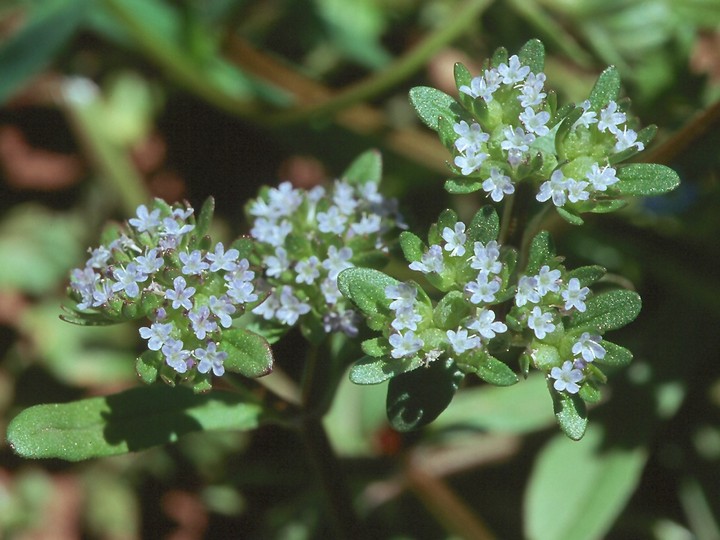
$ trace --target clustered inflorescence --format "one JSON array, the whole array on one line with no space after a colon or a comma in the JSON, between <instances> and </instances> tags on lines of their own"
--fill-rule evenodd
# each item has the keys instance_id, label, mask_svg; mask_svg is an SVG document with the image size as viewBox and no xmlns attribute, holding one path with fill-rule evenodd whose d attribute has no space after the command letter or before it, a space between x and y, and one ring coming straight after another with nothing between
<instances>
[{"instance_id":1,"label":"clustered inflorescence","mask_svg":"<svg viewBox=\"0 0 720 540\"><path fill-rule=\"evenodd\" d=\"M341 331L352 338L357 335L360 315L338 290L337 277L342 270L358 265L384 264L388 257L389 233L397 227L404 227L395 199L387 199L379 193L375 182L355 183L337 179L329 188L318 186L308 191L293 188L289 182L283 182L276 188L264 188L260 197L247 203L246 211L252 223L251 235L255 240L255 262L263 268L259 289L268 293L267 299L252 311L265 320L287 327L300 323L308 336Z\"/></svg>"},{"instance_id":2,"label":"clustered inflorescence","mask_svg":"<svg viewBox=\"0 0 720 540\"><path fill-rule=\"evenodd\" d=\"M162 376L171 382L178 376L192 380L209 374L222 375L228 353L221 349L223 331L231 326L234 318L242 314L246 306L259 300L255 285L255 273L250 268L248 258L241 258L237 248L226 249L220 242L209 248L209 239L199 234L191 207L171 207L157 199L153 207L139 206L136 217L129 220L126 228L115 231L115 239L92 250L84 268L75 269L71 275L71 290L78 303L76 308L89 317L95 312L97 319L108 322L149 317L151 323L139 330Z\"/></svg>"}]
</instances>

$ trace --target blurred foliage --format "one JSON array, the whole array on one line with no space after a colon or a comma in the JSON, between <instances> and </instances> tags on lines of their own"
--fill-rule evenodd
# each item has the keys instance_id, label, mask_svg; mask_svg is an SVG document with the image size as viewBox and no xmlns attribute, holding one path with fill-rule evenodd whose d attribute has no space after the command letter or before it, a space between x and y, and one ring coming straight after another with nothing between
<instances>
[{"instance_id":1,"label":"blurred foliage","mask_svg":"<svg viewBox=\"0 0 720 540\"><path fill-rule=\"evenodd\" d=\"M402 199L412 230L424 231L440 210L451 205L466 219L482 204L481 198L453 199L442 190L448 154L412 114L406 92L414 85L429 85L451 92L453 63L460 60L476 73L489 52L502 45L513 51L533 36L546 42L548 79L567 99L580 100L607 63L616 65L643 124L657 123L660 133L647 158L675 168L684 180L677 193L633 204L616 216L589 220L581 231L557 220L546 223L570 265L599 264L632 280L645 301L639 319L612 338L635 352L633 366L611 375L613 394L591 410L592 429L580 443L570 442L556 432L542 380L531 378L510 388L465 387L433 426L402 436L387 427L381 387L356 387L343 380L324 422L361 520L365 538L682 539L720 538L720 342L719 219L720 123L720 4L715 0L507 0L371 0L294 2L289 0L9 0L0 9L0 431L27 406L105 395L134 386L131 361L140 348L136 328L78 329L57 320L69 269L79 264L106 220L124 218L138 203L154 195L173 202L186 197L196 208L208 194L218 198L217 239L244 232L241 207L260 185L286 178L306 188L334 177L357 154L374 145L384 154L386 191ZM27 463L0 442L0 531L6 538L132 538L174 535L186 537L305 538L335 537L312 461L297 432L271 424L249 433L214 431L185 435L176 443L137 453L74 464L50 459ZM275 356L288 378L296 377L307 350L304 340L293 334L275 346Z\"/></svg>"}]
</instances>

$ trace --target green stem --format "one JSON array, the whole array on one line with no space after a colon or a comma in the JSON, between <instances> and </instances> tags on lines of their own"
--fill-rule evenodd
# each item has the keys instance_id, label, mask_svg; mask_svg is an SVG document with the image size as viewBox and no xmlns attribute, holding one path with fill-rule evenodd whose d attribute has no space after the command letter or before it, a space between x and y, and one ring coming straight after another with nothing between
<instances>
[{"instance_id":1,"label":"green stem","mask_svg":"<svg viewBox=\"0 0 720 540\"><path fill-rule=\"evenodd\" d=\"M499 245L504 245L507 239L513 218L513 208L515 200L515 194L511 194L505 198L505 200L499 232L498 241Z\"/></svg>"},{"instance_id":2,"label":"green stem","mask_svg":"<svg viewBox=\"0 0 720 540\"><path fill-rule=\"evenodd\" d=\"M525 227L519 247L518 262L517 268L522 272L527 264L529 253L530 243L540 230L549 210L553 206L550 204L544 204L541 208L532 218Z\"/></svg>"},{"instance_id":3,"label":"green stem","mask_svg":"<svg viewBox=\"0 0 720 540\"><path fill-rule=\"evenodd\" d=\"M357 103L366 101L390 89L423 67L431 57L448 44L453 41L475 22L479 14L490 4L492 0L468 0L460 6L447 23L439 26L437 30L426 37L417 45L388 66L377 73L320 103L281 113L270 118L273 124L286 124L304 121L312 117L330 115Z\"/></svg>"}]
</instances>

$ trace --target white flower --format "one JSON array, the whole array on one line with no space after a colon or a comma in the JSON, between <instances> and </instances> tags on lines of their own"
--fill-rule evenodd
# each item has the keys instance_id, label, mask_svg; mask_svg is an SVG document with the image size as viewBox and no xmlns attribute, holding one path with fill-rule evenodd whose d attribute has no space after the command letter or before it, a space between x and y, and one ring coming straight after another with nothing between
<instances>
[{"instance_id":1,"label":"white flower","mask_svg":"<svg viewBox=\"0 0 720 540\"><path fill-rule=\"evenodd\" d=\"M354 266L348 261L353 257L353 252L351 248L346 246L339 250L334 246L329 246L327 254L327 259L322 262L323 267L328 270L328 276L331 280L335 280L341 271Z\"/></svg>"},{"instance_id":2,"label":"white flower","mask_svg":"<svg viewBox=\"0 0 720 540\"><path fill-rule=\"evenodd\" d=\"M507 126L503 131L504 140L501 143L501 148L506 151L515 150L522 152L528 151L529 145L533 143L536 137L531 133L527 133L520 127L512 128L512 126Z\"/></svg>"},{"instance_id":3,"label":"white flower","mask_svg":"<svg viewBox=\"0 0 720 540\"><path fill-rule=\"evenodd\" d=\"M507 327L502 321L495 321L495 313L491 310L483 309L477 318L472 319L467 328L477 331L481 336L487 339L493 339L496 335L496 333L503 333L507 331Z\"/></svg>"},{"instance_id":4,"label":"white flower","mask_svg":"<svg viewBox=\"0 0 720 540\"><path fill-rule=\"evenodd\" d=\"M543 265L536 277L536 290L541 297L546 295L549 292L555 292L559 291L560 287L561 272L557 269L551 271L548 265Z\"/></svg>"},{"instance_id":5,"label":"white flower","mask_svg":"<svg viewBox=\"0 0 720 540\"><path fill-rule=\"evenodd\" d=\"M591 105L589 100L585 100L580 106L582 107L584 111L580 117L575 122L572 127L573 130L579 126L583 126L587 128L591 125L598 122L597 118L597 113L589 109Z\"/></svg>"},{"instance_id":6,"label":"white flower","mask_svg":"<svg viewBox=\"0 0 720 540\"><path fill-rule=\"evenodd\" d=\"M195 250L190 253L182 252L179 253L179 258L183 265L181 270L184 275L200 275L204 271L208 269L210 265L202 260L203 259L203 255L200 250Z\"/></svg>"},{"instance_id":7,"label":"white flower","mask_svg":"<svg viewBox=\"0 0 720 540\"><path fill-rule=\"evenodd\" d=\"M605 108L600 111L600 117L597 123L597 127L601 132L608 131L616 135L619 130L617 126L626 121L626 116L624 112L619 112L617 109L617 104L615 101L611 101Z\"/></svg>"},{"instance_id":8,"label":"white flower","mask_svg":"<svg viewBox=\"0 0 720 540\"><path fill-rule=\"evenodd\" d=\"M576 203L584 200L588 200L590 196L590 192L586 190L590 183L583 181L577 181L571 178L567 178L567 196L568 200L572 203Z\"/></svg>"},{"instance_id":9,"label":"white flower","mask_svg":"<svg viewBox=\"0 0 720 540\"><path fill-rule=\"evenodd\" d=\"M202 305L204 306L197 307L188 313L188 317L191 321L194 333L198 339L205 339L206 335L218 329L217 323L210 319L210 310L208 306Z\"/></svg>"},{"instance_id":10,"label":"white flower","mask_svg":"<svg viewBox=\"0 0 720 540\"><path fill-rule=\"evenodd\" d=\"M606 351L600 344L602 338L596 335L592 335L588 332L584 332L573 346L572 349L572 354L581 356L586 362L591 362L597 359L602 359L605 357Z\"/></svg>"},{"instance_id":11,"label":"white flower","mask_svg":"<svg viewBox=\"0 0 720 540\"><path fill-rule=\"evenodd\" d=\"M544 202L552 198L553 204L556 206L561 207L567 202L567 194L566 192L568 181L560 169L556 169L552 174L550 180L546 181L540 186L540 190L536 196L536 199L540 202Z\"/></svg>"},{"instance_id":12,"label":"white flower","mask_svg":"<svg viewBox=\"0 0 720 540\"><path fill-rule=\"evenodd\" d=\"M395 312L395 317L391 324L391 327L398 331L405 329L416 331L417 329L417 323L422 322L422 316L414 310L414 306L404 306Z\"/></svg>"},{"instance_id":13,"label":"white flower","mask_svg":"<svg viewBox=\"0 0 720 540\"><path fill-rule=\"evenodd\" d=\"M465 224L462 222L457 222L454 227L454 229L450 229L449 227L445 227L442 232L442 237L446 243L444 247L444 251L449 251L451 256L461 256L465 254L465 249L464 244L467 237L465 233Z\"/></svg>"},{"instance_id":14,"label":"white flower","mask_svg":"<svg viewBox=\"0 0 720 540\"><path fill-rule=\"evenodd\" d=\"M562 298L565 302L564 309L567 310L574 308L581 312L586 311L586 306L584 302L590 291L589 287L580 287L580 281L576 278L571 278L567 284L567 286L561 293Z\"/></svg>"},{"instance_id":15,"label":"white flower","mask_svg":"<svg viewBox=\"0 0 720 540\"><path fill-rule=\"evenodd\" d=\"M198 348L194 350L194 355L199 361L196 369L201 373L207 373L212 369L214 375L221 376L224 374L225 370L223 363L229 354L223 351L217 351L217 345L214 341L207 344L206 349Z\"/></svg>"},{"instance_id":16,"label":"white flower","mask_svg":"<svg viewBox=\"0 0 720 540\"><path fill-rule=\"evenodd\" d=\"M521 93L518 98L522 107L534 107L540 105L546 96L546 93L542 92L546 77L544 73L529 73L521 88Z\"/></svg>"},{"instance_id":17,"label":"white flower","mask_svg":"<svg viewBox=\"0 0 720 540\"><path fill-rule=\"evenodd\" d=\"M206 256L207 260L211 262L210 271L215 272L220 271L218 270L234 271L236 267L236 262L239 256L239 250L232 248L225 252L224 245L220 242L218 242L215 247L214 253L208 253Z\"/></svg>"},{"instance_id":18,"label":"white flower","mask_svg":"<svg viewBox=\"0 0 720 540\"><path fill-rule=\"evenodd\" d=\"M423 340L416 336L412 330L408 330L405 334L399 333L390 335L388 339L389 343L393 348L390 355L394 358L408 357L413 355L422 348L424 344Z\"/></svg>"},{"instance_id":19,"label":"white flower","mask_svg":"<svg viewBox=\"0 0 720 540\"><path fill-rule=\"evenodd\" d=\"M275 316L276 310L280 307L280 303L277 295L275 291L272 291L268 296L262 303L255 307L252 311L253 314L258 315L262 317L266 320L272 320Z\"/></svg>"},{"instance_id":20,"label":"white flower","mask_svg":"<svg viewBox=\"0 0 720 540\"><path fill-rule=\"evenodd\" d=\"M398 283L400 284L386 286L385 291L385 298L393 300L389 306L393 311L398 311L414 305L417 294L417 289L414 287L406 283Z\"/></svg>"},{"instance_id":21,"label":"white flower","mask_svg":"<svg viewBox=\"0 0 720 540\"><path fill-rule=\"evenodd\" d=\"M432 272L438 274L442 273L444 269L444 261L441 245L434 244L429 247L428 251L423 254L420 261L415 261L409 264L409 268L416 271L419 271L425 274Z\"/></svg>"},{"instance_id":22,"label":"white flower","mask_svg":"<svg viewBox=\"0 0 720 540\"><path fill-rule=\"evenodd\" d=\"M460 136L455 142L455 146L459 152L463 153L467 151L474 153L479 152L482 144L487 142L489 138L489 134L483 132L480 125L474 121L470 126L466 121L463 120L453 126L453 130Z\"/></svg>"},{"instance_id":23,"label":"white flower","mask_svg":"<svg viewBox=\"0 0 720 540\"><path fill-rule=\"evenodd\" d=\"M487 303L493 302L495 299L495 294L500 290L500 283L498 279L489 280L487 275L483 273L480 273L475 281L469 282L465 287L465 292L470 293L470 302L474 304Z\"/></svg>"},{"instance_id":24,"label":"white flower","mask_svg":"<svg viewBox=\"0 0 720 540\"><path fill-rule=\"evenodd\" d=\"M309 312L311 308L309 304L302 302L296 297L293 294L292 288L288 286L283 286L280 297L280 306L275 313L276 318L282 323L291 326L295 324L300 316Z\"/></svg>"},{"instance_id":25,"label":"white flower","mask_svg":"<svg viewBox=\"0 0 720 540\"><path fill-rule=\"evenodd\" d=\"M306 259L297 262L295 266L295 270L297 273L295 280L296 283L305 283L311 286L320 275L320 261L317 256L314 255Z\"/></svg>"},{"instance_id":26,"label":"white flower","mask_svg":"<svg viewBox=\"0 0 720 540\"><path fill-rule=\"evenodd\" d=\"M228 329L232 324L232 320L230 316L236 312L236 308L227 296L222 296L219 298L213 295L208 298L208 305L209 309L220 321L221 326Z\"/></svg>"},{"instance_id":27,"label":"white flower","mask_svg":"<svg viewBox=\"0 0 720 540\"><path fill-rule=\"evenodd\" d=\"M290 265L287 255L287 251L282 247L275 247L275 255L266 256L263 261L266 269L265 272L267 276L274 277L280 277L283 272L289 269Z\"/></svg>"},{"instance_id":28,"label":"white flower","mask_svg":"<svg viewBox=\"0 0 720 540\"><path fill-rule=\"evenodd\" d=\"M459 91L475 98L481 97L485 102L489 103L493 98L493 94L499 87L499 78L496 70L488 70L483 75L475 77L470 81L470 86L464 85L459 88Z\"/></svg>"},{"instance_id":29,"label":"white flower","mask_svg":"<svg viewBox=\"0 0 720 540\"><path fill-rule=\"evenodd\" d=\"M287 220L282 220L279 224L264 218L257 218L250 233L254 238L261 242L264 242L276 247L283 244L287 236L292 230L292 224Z\"/></svg>"},{"instance_id":30,"label":"white flower","mask_svg":"<svg viewBox=\"0 0 720 540\"><path fill-rule=\"evenodd\" d=\"M535 306L528 318L527 324L529 328L533 330L535 335L539 339L544 339L548 333L550 333L554 331L556 327L552 322L552 313L548 312L543 312L540 307Z\"/></svg>"},{"instance_id":31,"label":"white flower","mask_svg":"<svg viewBox=\"0 0 720 540\"><path fill-rule=\"evenodd\" d=\"M158 228L161 224L159 216L160 214L160 209L155 209L150 213L145 205L140 205L137 209L137 218L132 218L127 221L132 226L139 232L146 232L144 231L152 232Z\"/></svg>"},{"instance_id":32,"label":"white flower","mask_svg":"<svg viewBox=\"0 0 720 540\"><path fill-rule=\"evenodd\" d=\"M512 55L509 59L508 64L502 63L498 66L497 71L502 78L502 83L506 85L512 85L522 81L527 77L530 72L530 67L526 66L522 66L517 55Z\"/></svg>"},{"instance_id":33,"label":"white flower","mask_svg":"<svg viewBox=\"0 0 720 540\"><path fill-rule=\"evenodd\" d=\"M269 217L286 216L292 215L302 202L303 198L301 190L294 189L291 183L286 181L281 183L277 188L273 188L268 191L269 203L272 213Z\"/></svg>"},{"instance_id":34,"label":"white flower","mask_svg":"<svg viewBox=\"0 0 720 540\"><path fill-rule=\"evenodd\" d=\"M461 354L468 350L476 348L480 346L480 338L476 335L468 335L468 331L465 329L458 329L457 331L449 330L446 331L446 335L451 346L456 354Z\"/></svg>"},{"instance_id":35,"label":"white flower","mask_svg":"<svg viewBox=\"0 0 720 540\"><path fill-rule=\"evenodd\" d=\"M148 276L140 271L136 263L130 261L126 268L116 268L113 272L113 277L118 281L112 285L112 291L116 292L124 290L128 297L135 298L140 294L138 283L146 281Z\"/></svg>"},{"instance_id":36,"label":"white flower","mask_svg":"<svg viewBox=\"0 0 720 540\"><path fill-rule=\"evenodd\" d=\"M482 189L486 192L489 193L492 200L498 202L502 200L506 194L508 195L514 193L515 189L510 177L507 176L501 173L497 168L493 167L490 172L490 177L485 180L482 185Z\"/></svg>"},{"instance_id":37,"label":"white flower","mask_svg":"<svg viewBox=\"0 0 720 540\"><path fill-rule=\"evenodd\" d=\"M333 201L343 215L349 216L353 213L358 205L358 201L355 197L355 191L352 185L342 181L336 181L334 185Z\"/></svg>"},{"instance_id":38,"label":"white flower","mask_svg":"<svg viewBox=\"0 0 720 540\"><path fill-rule=\"evenodd\" d=\"M159 270L164 264L164 260L162 256L160 256L158 248L152 248L143 256L136 257L137 267L140 272L147 274L153 274Z\"/></svg>"},{"instance_id":39,"label":"white flower","mask_svg":"<svg viewBox=\"0 0 720 540\"><path fill-rule=\"evenodd\" d=\"M191 355L190 351L184 350L182 341L174 339L169 339L162 347L161 351L165 356L165 360L167 364L179 373L184 373L187 372L189 360L191 363Z\"/></svg>"},{"instance_id":40,"label":"white flower","mask_svg":"<svg viewBox=\"0 0 720 540\"><path fill-rule=\"evenodd\" d=\"M616 170L612 167L608 165L601 169L597 163L594 163L591 167L591 171L587 173L586 177L591 183L594 189L600 191L605 191L609 186L613 185L619 181L616 175Z\"/></svg>"},{"instance_id":41,"label":"white flower","mask_svg":"<svg viewBox=\"0 0 720 540\"><path fill-rule=\"evenodd\" d=\"M531 132L538 136L542 136L549 133L549 129L546 125L550 119L550 113L546 111L535 112L531 107L526 107L523 113L519 114L519 118L529 132Z\"/></svg>"},{"instance_id":42,"label":"white flower","mask_svg":"<svg viewBox=\"0 0 720 540\"><path fill-rule=\"evenodd\" d=\"M487 153L467 151L467 154L458 155L454 159L455 166L461 169L461 174L466 176L471 174L479 168L489 155Z\"/></svg>"},{"instance_id":43,"label":"white flower","mask_svg":"<svg viewBox=\"0 0 720 540\"><path fill-rule=\"evenodd\" d=\"M493 240L484 245L480 241L475 242L473 248L474 254L470 259L470 267L477 270L487 275L500 273L502 269L502 264L498 260L500 253L497 241Z\"/></svg>"},{"instance_id":44,"label":"white flower","mask_svg":"<svg viewBox=\"0 0 720 540\"><path fill-rule=\"evenodd\" d=\"M553 367L550 373L550 377L556 380L553 385L558 392L566 391L571 394L574 394L578 392L580 388L577 383L581 382L584 377L582 371L573 367L573 363L570 361L565 361L561 367Z\"/></svg>"},{"instance_id":45,"label":"white flower","mask_svg":"<svg viewBox=\"0 0 720 540\"><path fill-rule=\"evenodd\" d=\"M321 286L320 288L323 295L327 304L332 305L336 304L342 297L342 295L338 288L337 281L328 277L321 282Z\"/></svg>"},{"instance_id":46,"label":"white flower","mask_svg":"<svg viewBox=\"0 0 720 540\"><path fill-rule=\"evenodd\" d=\"M533 276L522 276L519 280L515 297L516 306L520 307L524 306L528 301L534 303L540 302L540 296L537 290L537 278Z\"/></svg>"},{"instance_id":47,"label":"white flower","mask_svg":"<svg viewBox=\"0 0 720 540\"><path fill-rule=\"evenodd\" d=\"M340 234L344 233L347 220L347 217L341 213L337 206L331 206L327 212L319 212L317 215L318 228L321 232L326 233Z\"/></svg>"},{"instance_id":48,"label":"white flower","mask_svg":"<svg viewBox=\"0 0 720 540\"><path fill-rule=\"evenodd\" d=\"M644 144L637 141L637 133L633 130L625 127L622 131L618 130L614 132L617 140L614 149L619 152L636 145L638 151L644 150Z\"/></svg>"},{"instance_id":49,"label":"white flower","mask_svg":"<svg viewBox=\"0 0 720 540\"><path fill-rule=\"evenodd\" d=\"M363 213L363 214L359 222L353 223L350 226L350 230L357 235L368 235L376 233L380 231L382 226L381 216L377 214L371 214Z\"/></svg>"},{"instance_id":50,"label":"white flower","mask_svg":"<svg viewBox=\"0 0 720 540\"><path fill-rule=\"evenodd\" d=\"M140 327L139 332L142 338L148 340L148 349L155 351L160 350L170 337L171 333L174 328L173 323L161 323L155 322L149 327Z\"/></svg>"},{"instance_id":51,"label":"white flower","mask_svg":"<svg viewBox=\"0 0 720 540\"><path fill-rule=\"evenodd\" d=\"M90 251L91 256L86 263L86 267L99 268L104 268L107 264L108 259L112 256L112 252L104 246L99 246L99 247ZM148 273L153 273L151 272L145 272Z\"/></svg>"}]
</instances>

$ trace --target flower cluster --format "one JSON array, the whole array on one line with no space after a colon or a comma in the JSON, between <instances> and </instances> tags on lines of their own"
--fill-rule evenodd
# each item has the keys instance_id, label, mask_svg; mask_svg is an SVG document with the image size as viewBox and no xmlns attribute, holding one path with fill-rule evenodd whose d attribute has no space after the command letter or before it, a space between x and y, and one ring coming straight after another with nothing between
<instances>
[{"instance_id":1,"label":"flower cluster","mask_svg":"<svg viewBox=\"0 0 720 540\"><path fill-rule=\"evenodd\" d=\"M179 377L192 382L207 381L211 373L217 376L223 375L228 354L222 347L223 330L231 327L233 319L244 312L246 305L255 303L259 298L255 288L255 274L237 249L218 243L208 250L208 239L195 221L193 208L187 207L171 207L157 199L152 207L139 206L136 217L130 219L126 227L115 230L113 240L92 250L84 267L72 271L70 284L71 294L77 301L78 316L110 322L143 318L150 319L149 325L140 328L139 332L151 353L142 358L152 363L165 380L172 381Z\"/></svg>"},{"instance_id":2,"label":"flower cluster","mask_svg":"<svg viewBox=\"0 0 720 540\"><path fill-rule=\"evenodd\" d=\"M369 181L364 183L336 180L329 189L320 185L308 191L294 188L289 182L283 182L276 188L265 188L258 198L249 202L246 211L252 223L250 234L255 240L255 260L264 270L260 286L269 296L252 312L266 321L288 327L300 322L306 335L320 338L323 334L340 331L353 338L358 332L359 314L338 290L337 277L342 270L361 264L384 263L387 258L389 233L396 227L404 227L395 199L387 199L378 192L377 183Z\"/></svg>"}]
</instances>

